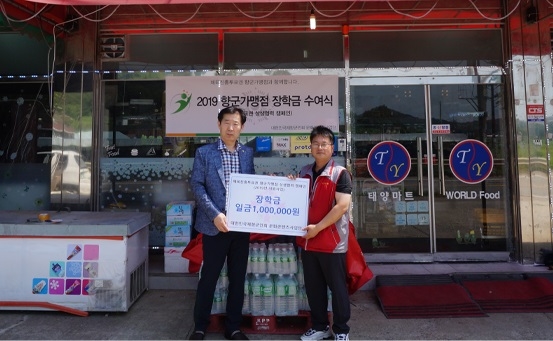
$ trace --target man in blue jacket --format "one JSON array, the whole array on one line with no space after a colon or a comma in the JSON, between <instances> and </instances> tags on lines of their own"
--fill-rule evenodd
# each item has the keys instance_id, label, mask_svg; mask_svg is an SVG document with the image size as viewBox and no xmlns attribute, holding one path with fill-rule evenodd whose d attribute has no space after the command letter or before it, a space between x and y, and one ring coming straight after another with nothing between
<instances>
[{"instance_id":1,"label":"man in blue jacket","mask_svg":"<svg viewBox=\"0 0 553 341\"><path fill-rule=\"evenodd\" d=\"M203 340L210 321L211 308L218 278L226 258L229 283L226 310L225 338L232 340L245 340L249 339L240 330L244 293L244 287L249 249L249 233L229 231L226 213L226 190L231 173L255 174L252 148L242 145L238 141L247 117L243 110L237 107L228 107L221 110L218 115L218 125L220 132L220 137L217 142L200 147L196 152L191 179L191 187L195 197L197 210L196 216L195 229L203 235L203 264L197 289L194 311L195 330L190 337L191 340Z\"/></svg>"}]
</instances>

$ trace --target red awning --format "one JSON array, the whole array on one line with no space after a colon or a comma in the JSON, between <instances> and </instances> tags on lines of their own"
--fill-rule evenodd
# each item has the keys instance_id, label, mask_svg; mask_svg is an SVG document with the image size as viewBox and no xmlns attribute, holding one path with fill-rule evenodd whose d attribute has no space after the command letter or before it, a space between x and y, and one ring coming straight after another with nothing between
<instances>
[{"instance_id":1,"label":"red awning","mask_svg":"<svg viewBox=\"0 0 553 341\"><path fill-rule=\"evenodd\" d=\"M65 5L88 5L92 6L101 5L152 5L161 4L165 5L176 4L189 4L212 3L256 3L254 2L262 3L301 2L311 2L304 0L262 0L255 1L247 0L216 0L212 1L184 0L26 0L24 1L48 4ZM317 0L317 2L353 2L350 0ZM371 2L394 1L406 1L404 0L364 0L361 2Z\"/></svg>"}]
</instances>

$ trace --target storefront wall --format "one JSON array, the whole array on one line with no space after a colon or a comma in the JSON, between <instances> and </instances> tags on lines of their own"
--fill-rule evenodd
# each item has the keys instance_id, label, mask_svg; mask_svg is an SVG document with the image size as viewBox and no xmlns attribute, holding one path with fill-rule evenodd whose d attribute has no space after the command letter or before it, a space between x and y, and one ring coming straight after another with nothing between
<instances>
[{"instance_id":1,"label":"storefront wall","mask_svg":"<svg viewBox=\"0 0 553 341\"><path fill-rule=\"evenodd\" d=\"M362 222L360 202L354 202L354 222L358 228L367 230L365 251L373 261L512 260L528 263L540 262L540 248L551 249L551 207L550 164L548 123L551 119L552 105L547 99L552 97L550 28L547 20L531 25L526 22L526 10L522 7L510 16L502 34L504 44L497 53L507 55L502 62L483 66L464 62L424 59L425 49L415 45L405 55L419 60L360 60L351 57L350 36L363 32L327 32L325 48L319 51L321 44L310 47L324 56L313 59L311 52L294 57L292 53L282 53L288 43L293 48L294 40L287 41L286 34L259 33L260 39L273 38L283 46L272 50L281 61L275 64L274 59L248 59L247 42L241 41L239 34L210 34L200 38L195 33L178 43L154 51L132 42L145 41L156 35L128 34L130 52L123 60L116 54L96 57L93 53L98 45L114 43L102 40L102 25L82 20L82 31L66 42L63 56L55 65L61 76L55 77L52 95L57 111L53 116L61 127L59 135L53 128L52 146L60 146L63 155L77 160L71 170L63 168L60 185L51 191L51 206L60 209L67 207L80 210L133 210L152 212L150 246L161 246L165 220L164 205L173 200L193 200L187 182L195 148L214 138L163 138L163 101L164 79L167 75L194 77L221 75L238 75L243 76L288 74L295 75L333 74L340 76L340 136L346 139L349 149L337 156L338 161L349 167L355 175L356 153L355 118L352 109L356 88L351 82L355 79L389 80L389 86L410 86L408 79L479 75L500 80L500 89L504 94L501 104L505 122L501 129L505 139L501 142L504 161L501 184L508 187L503 193L503 226L506 237L499 253L455 251L451 257L435 257L437 235L427 239L428 248L413 252L386 252L386 242L380 244L382 253L374 252L371 225ZM153 126L139 135L147 153L152 147L156 156L138 157L123 156L125 142L116 143L122 148L114 148L118 124L133 125L133 118L118 122L113 112L130 109L137 122L143 108L153 115ZM258 173L287 173L308 162L309 158L280 155L258 156L256 162ZM528 104L544 107L543 119L528 119ZM187 57L171 59L166 52L179 47ZM242 47L234 55L224 47L227 41ZM447 30L452 33L443 37L441 41L451 43L456 30ZM396 28L397 37L407 36L413 32ZM418 84L431 93L431 81ZM429 188L440 187L432 181L427 181ZM243 142L250 143L253 137L243 136ZM379 49L382 58L387 58L385 49ZM188 47L196 50L194 54L186 53ZM546 13L548 8L544 5L539 11ZM369 55L375 55L378 50L374 48ZM52 184L56 172L52 167ZM430 210L430 220L436 217ZM154 99L153 103L139 100ZM516 1L506 7L512 9ZM249 48L260 50L258 45Z\"/></svg>"},{"instance_id":2,"label":"storefront wall","mask_svg":"<svg viewBox=\"0 0 553 341\"><path fill-rule=\"evenodd\" d=\"M509 35L509 52L511 56L506 65L513 96L512 103L516 122L513 133L516 140L516 147L511 154L519 156L514 162L518 173L515 179L518 191L514 205L516 221L520 223L520 234L516 238L521 251L519 261L526 263L541 262L541 249L552 250L552 219L551 155L550 144L553 137L551 127L553 111L553 86L551 57L552 53L552 29L550 20L536 20L551 12L551 6L544 2L536 2L537 15L530 16L530 12L521 10L508 18L507 24ZM512 6L516 1L510 1Z\"/></svg>"}]
</instances>

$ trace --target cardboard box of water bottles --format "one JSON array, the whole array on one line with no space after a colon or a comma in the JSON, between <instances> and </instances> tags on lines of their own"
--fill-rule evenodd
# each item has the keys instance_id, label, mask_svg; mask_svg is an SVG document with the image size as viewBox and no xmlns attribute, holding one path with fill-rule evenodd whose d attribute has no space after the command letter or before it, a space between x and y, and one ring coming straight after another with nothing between
<instances>
[{"instance_id":1,"label":"cardboard box of water bottles","mask_svg":"<svg viewBox=\"0 0 553 341\"><path fill-rule=\"evenodd\" d=\"M164 247L164 271L167 273L189 273L189 260L181 256L184 247Z\"/></svg>"},{"instance_id":2,"label":"cardboard box of water bottles","mask_svg":"<svg viewBox=\"0 0 553 341\"><path fill-rule=\"evenodd\" d=\"M188 226L192 226L193 222L193 213L195 202L193 201L174 201L167 204L166 208L167 226L179 225Z\"/></svg>"},{"instance_id":3,"label":"cardboard box of water bottles","mask_svg":"<svg viewBox=\"0 0 553 341\"><path fill-rule=\"evenodd\" d=\"M168 203L166 207L166 212L167 216L192 216L192 213L194 208L195 202L193 201L175 201Z\"/></svg>"},{"instance_id":4,"label":"cardboard box of water bottles","mask_svg":"<svg viewBox=\"0 0 553 341\"><path fill-rule=\"evenodd\" d=\"M165 228L165 241L164 254L165 272L189 273L189 261L181 256L183 249L189 244L191 236L191 231L193 223L193 219L194 201L174 201L167 204L166 209L167 224Z\"/></svg>"}]
</instances>

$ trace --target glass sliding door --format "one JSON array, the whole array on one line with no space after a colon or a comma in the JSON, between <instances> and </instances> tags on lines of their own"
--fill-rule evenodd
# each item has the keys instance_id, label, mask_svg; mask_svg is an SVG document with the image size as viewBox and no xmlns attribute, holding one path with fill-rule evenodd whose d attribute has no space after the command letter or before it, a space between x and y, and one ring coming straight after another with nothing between
<instances>
[{"instance_id":1,"label":"glass sliding door","mask_svg":"<svg viewBox=\"0 0 553 341\"><path fill-rule=\"evenodd\" d=\"M433 166L436 245L436 252L495 251L508 251L510 247L510 234L507 228L511 216L509 202L511 194L507 179L505 119L503 107L503 90L501 84L454 84L450 85L430 85L431 119L433 126L450 128L432 134L432 151L439 158ZM486 153L491 153L492 157L487 158ZM481 154L479 159L473 152Z\"/></svg>"},{"instance_id":2,"label":"glass sliding door","mask_svg":"<svg viewBox=\"0 0 553 341\"><path fill-rule=\"evenodd\" d=\"M427 132L424 85L383 85L381 86L356 86L352 88L352 108L356 109L352 116L352 144L355 186L354 206L357 210L354 215L357 219L358 236L365 252L372 253L429 253L431 249L430 240L431 233L429 220L419 222L418 218L424 219L424 214L429 218L428 204L429 200L427 187L422 182L422 174L419 166L423 166L427 137ZM370 173L367 160L370 151L384 141L393 141L403 145L409 154L411 167L406 179L396 184L378 182ZM409 225L407 221L407 205L398 204L408 202L404 200L406 192L415 200L409 201ZM397 217L398 210L405 212L405 221L397 221L403 217ZM417 218L416 225L411 219Z\"/></svg>"},{"instance_id":3,"label":"glass sliding door","mask_svg":"<svg viewBox=\"0 0 553 341\"><path fill-rule=\"evenodd\" d=\"M508 204L510 195L505 158L505 123L501 84L482 84L452 77L444 80L418 78L413 80L395 79L396 85L391 79L354 79L351 84L352 148L352 163L355 182L354 195L354 218L360 243L365 253L388 255L412 255L400 259L418 261L444 259L474 259L476 253L484 260L505 257L510 247L510 232L506 227L511 216ZM393 175L389 177L378 172L380 165ZM400 162L403 155L406 162Z\"/></svg>"}]
</instances>

